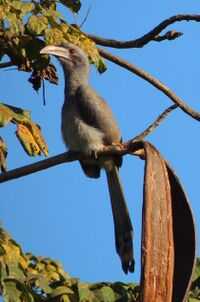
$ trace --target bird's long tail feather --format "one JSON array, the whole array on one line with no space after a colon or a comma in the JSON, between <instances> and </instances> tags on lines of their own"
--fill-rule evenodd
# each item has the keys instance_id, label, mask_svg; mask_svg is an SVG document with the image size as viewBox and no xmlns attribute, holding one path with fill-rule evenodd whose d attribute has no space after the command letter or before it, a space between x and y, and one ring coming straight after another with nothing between
<instances>
[{"instance_id":1,"label":"bird's long tail feather","mask_svg":"<svg viewBox=\"0 0 200 302\"><path fill-rule=\"evenodd\" d=\"M111 170L106 171L107 179L109 190L112 209L114 223L115 237L116 250L119 255L121 259L123 269L126 274L134 271L133 246L132 240L133 234L132 224L126 203L121 183L117 167L113 166Z\"/></svg>"}]
</instances>

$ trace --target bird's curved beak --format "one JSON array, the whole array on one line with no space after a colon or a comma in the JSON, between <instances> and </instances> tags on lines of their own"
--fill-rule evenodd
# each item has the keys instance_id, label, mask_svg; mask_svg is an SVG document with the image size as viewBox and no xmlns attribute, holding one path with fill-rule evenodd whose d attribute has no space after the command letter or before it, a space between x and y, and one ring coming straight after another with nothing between
<instances>
[{"instance_id":1,"label":"bird's curved beak","mask_svg":"<svg viewBox=\"0 0 200 302\"><path fill-rule=\"evenodd\" d=\"M54 55L58 57L60 57L67 58L65 59L71 60L70 56L66 48L63 47L58 45L51 45L44 47L40 52L40 54L47 54Z\"/></svg>"}]
</instances>

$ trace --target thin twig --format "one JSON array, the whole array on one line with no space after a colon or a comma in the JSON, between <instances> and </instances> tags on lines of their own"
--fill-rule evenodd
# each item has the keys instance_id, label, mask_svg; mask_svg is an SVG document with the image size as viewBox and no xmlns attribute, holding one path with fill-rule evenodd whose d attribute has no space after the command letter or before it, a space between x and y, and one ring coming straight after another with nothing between
<instances>
[{"instance_id":1,"label":"thin twig","mask_svg":"<svg viewBox=\"0 0 200 302\"><path fill-rule=\"evenodd\" d=\"M183 33L181 32L176 32L171 30L169 31L163 35L157 35L151 40L155 41L160 42L164 40L174 40L179 37L183 35Z\"/></svg>"},{"instance_id":2,"label":"thin twig","mask_svg":"<svg viewBox=\"0 0 200 302\"><path fill-rule=\"evenodd\" d=\"M75 18L75 23L77 27L78 28L79 28L78 21L77 13L73 12L74 20Z\"/></svg>"},{"instance_id":3,"label":"thin twig","mask_svg":"<svg viewBox=\"0 0 200 302\"><path fill-rule=\"evenodd\" d=\"M160 115L159 116L151 125L140 134L133 139L132 141L137 141L135 140L139 141L143 140L146 136L150 134L154 129L160 125L160 124L169 113L175 109L179 107L177 106L179 105L175 104L173 105L168 108Z\"/></svg>"},{"instance_id":4,"label":"thin twig","mask_svg":"<svg viewBox=\"0 0 200 302\"><path fill-rule=\"evenodd\" d=\"M182 101L176 94L160 81L141 69L114 55L100 48L98 48L99 52L101 56L120 66L128 70L142 78L151 84L166 95L176 104L186 113L195 119L199 121L200 121L200 115L199 113L195 111Z\"/></svg>"},{"instance_id":5,"label":"thin twig","mask_svg":"<svg viewBox=\"0 0 200 302\"><path fill-rule=\"evenodd\" d=\"M43 101L43 105L46 106L46 100L45 87L45 82L43 77L42 80L42 87Z\"/></svg>"},{"instance_id":6,"label":"thin twig","mask_svg":"<svg viewBox=\"0 0 200 302\"><path fill-rule=\"evenodd\" d=\"M121 40L108 39L94 35L90 34L84 33L89 38L94 41L97 45L100 45L106 47L110 47L120 49L140 48L146 44L151 41L154 41L159 42L165 40L173 40L183 35L183 33L170 30L171 31L167 31L164 35L160 35L158 34L154 36L151 37L150 41L147 42L142 40L144 42L139 42L141 38L136 40L120 41ZM173 32L173 35L170 34Z\"/></svg>"},{"instance_id":7,"label":"thin twig","mask_svg":"<svg viewBox=\"0 0 200 302\"><path fill-rule=\"evenodd\" d=\"M79 28L81 28L87 20L90 12L91 11L91 7L93 6L90 5L87 11L86 15L83 20Z\"/></svg>"},{"instance_id":8,"label":"thin twig","mask_svg":"<svg viewBox=\"0 0 200 302\"><path fill-rule=\"evenodd\" d=\"M158 35L167 27L172 24L176 22L185 21L193 21L200 22L200 15L194 14L185 14L181 15L176 15L169 18L163 21L157 26L153 29L143 36L139 38L134 40L122 41L111 39L107 39L97 36L89 34L85 34L90 38L97 44L103 46L117 48L138 48L142 47L151 41L159 41ZM165 34L165 39L169 39L170 40L168 36L168 33ZM178 38L176 37L174 36L174 38Z\"/></svg>"},{"instance_id":9,"label":"thin twig","mask_svg":"<svg viewBox=\"0 0 200 302\"><path fill-rule=\"evenodd\" d=\"M9 62L1 63L0 64L0 68L5 68L9 67L14 66L14 63L10 61Z\"/></svg>"}]
</instances>

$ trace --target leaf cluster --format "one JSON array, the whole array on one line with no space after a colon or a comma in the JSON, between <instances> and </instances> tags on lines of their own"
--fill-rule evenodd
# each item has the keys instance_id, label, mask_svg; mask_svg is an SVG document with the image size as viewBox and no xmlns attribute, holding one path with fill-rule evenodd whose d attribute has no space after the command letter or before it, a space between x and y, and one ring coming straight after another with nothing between
<instances>
[{"instance_id":1,"label":"leaf cluster","mask_svg":"<svg viewBox=\"0 0 200 302\"><path fill-rule=\"evenodd\" d=\"M79 302L100 302L104 301L109 302L117 301L124 302L132 301L130 302L138 301L139 292L139 288L138 284L127 284L119 282L112 283L108 282L92 283L82 283L77 278L73 278L64 271L60 262L49 258L37 257L29 253L24 254L19 244L10 237L12 236L2 228L0 228L0 294L4 296L4 301L7 302L43 302L47 301L56 302ZM196 266L188 302L192 302L199 301L200 297L200 259L197 259Z\"/></svg>"},{"instance_id":2,"label":"leaf cluster","mask_svg":"<svg viewBox=\"0 0 200 302\"><path fill-rule=\"evenodd\" d=\"M42 151L48 157L48 148L46 143L41 133L40 127L31 120L31 116L30 111L0 103L0 127L6 126L9 122L16 124L17 128L16 134L22 146L26 152L29 156L33 156L40 155ZM5 144L2 138L0 138L0 163L1 169L4 173L6 170L6 163L7 149Z\"/></svg>"},{"instance_id":3,"label":"leaf cluster","mask_svg":"<svg viewBox=\"0 0 200 302\"><path fill-rule=\"evenodd\" d=\"M98 68L99 72L103 72L105 69L105 65L96 47L95 43L83 34L78 28L67 23L57 9L57 4L58 2L74 13L78 12L81 6L80 0L60 0L54 1L50 0L34 1L6 0L0 0L0 61L5 54L10 58L11 62L19 68L17 69L33 73L30 80L37 91L40 87L42 78L46 78L53 83L57 83L57 76L55 71L55 67L52 69L49 64L49 60L48 56L41 56L39 53L44 46L62 42L75 44L81 47L86 51L91 62Z\"/></svg>"},{"instance_id":4,"label":"leaf cluster","mask_svg":"<svg viewBox=\"0 0 200 302\"><path fill-rule=\"evenodd\" d=\"M30 302L35 301L40 302L44 301L61 302L76 302L80 301L85 302L106 301L110 302L119 301L136 301L138 294L138 286L135 284L126 284L118 282L114 283L103 282L101 283L83 283L75 278L71 278L68 274L63 271L61 263L58 261L54 261L49 258L37 257L30 253L24 254L21 248L11 237L6 231L1 228L0 229L0 293L3 294L5 302Z\"/></svg>"},{"instance_id":5,"label":"leaf cluster","mask_svg":"<svg viewBox=\"0 0 200 302\"><path fill-rule=\"evenodd\" d=\"M191 288L189 297L188 302L195 302L200 301L200 258L198 258L197 257L195 270L193 276L193 280Z\"/></svg>"}]
</instances>

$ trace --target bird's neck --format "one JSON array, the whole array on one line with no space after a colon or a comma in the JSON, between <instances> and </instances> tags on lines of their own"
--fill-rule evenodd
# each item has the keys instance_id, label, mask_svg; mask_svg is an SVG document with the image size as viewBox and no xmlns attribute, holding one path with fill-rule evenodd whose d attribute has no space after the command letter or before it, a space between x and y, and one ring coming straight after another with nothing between
<instances>
[{"instance_id":1,"label":"bird's neck","mask_svg":"<svg viewBox=\"0 0 200 302\"><path fill-rule=\"evenodd\" d=\"M66 96L71 97L75 95L78 88L83 85L87 85L88 84L88 80L89 74L85 73L84 71L82 72L78 70L74 70L71 72L65 71L64 69L65 77L65 94Z\"/></svg>"}]
</instances>

